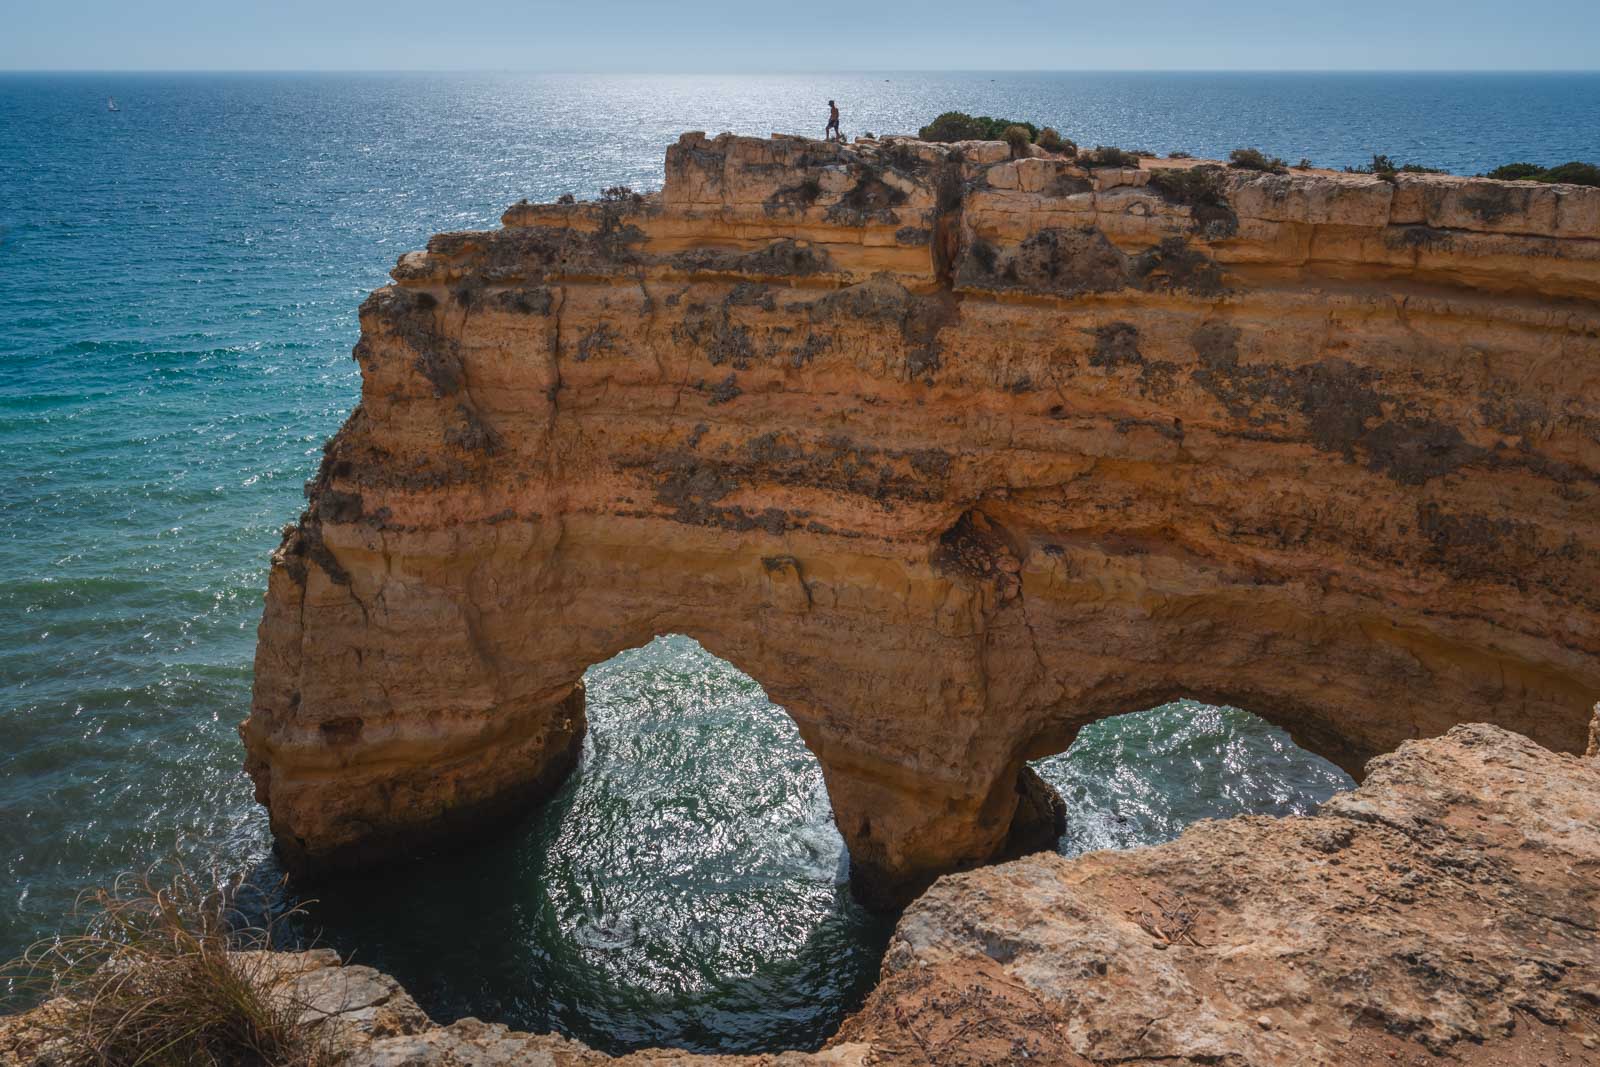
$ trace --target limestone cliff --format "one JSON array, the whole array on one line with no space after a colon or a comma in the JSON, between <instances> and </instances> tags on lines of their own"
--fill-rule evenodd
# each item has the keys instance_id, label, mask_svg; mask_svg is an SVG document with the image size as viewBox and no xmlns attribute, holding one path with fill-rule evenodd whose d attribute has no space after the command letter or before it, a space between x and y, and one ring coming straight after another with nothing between
<instances>
[{"instance_id":1,"label":"limestone cliff","mask_svg":"<svg viewBox=\"0 0 1600 1067\"><path fill-rule=\"evenodd\" d=\"M1269 175L1210 167L1083 170L1065 158L1010 159L1004 146L891 140L843 145L688 134L669 150L660 194L509 209L498 232L440 234L361 308L362 402L328 446L305 513L274 557L245 735L250 773L289 863L315 874L484 824L545 794L573 763L584 728L583 670L663 632L686 633L759 680L818 756L861 891L872 900L903 902L937 876L1048 840L1051 810L1022 761L1065 748L1086 722L1186 695L1248 707L1345 766L1468 720L1492 721L1560 751L1580 752L1600 670L1600 190L1422 176Z\"/></svg>"},{"instance_id":2,"label":"limestone cliff","mask_svg":"<svg viewBox=\"0 0 1600 1067\"><path fill-rule=\"evenodd\" d=\"M519 1033L471 1019L436 1027L392 980L365 967L338 967L331 952L286 960L287 991L305 1010L306 1024L346 1027L353 1067L464 1067L470 1065L790 1067L974 1067L1002 1063L1339 1067L1361 1064L1440 1063L1505 1067L1600 1062L1600 761L1545 751L1522 736L1472 724L1377 759L1361 789L1334 798L1310 818L1250 817L1198 824L1173 843L1138 851L1093 853L1069 861L1051 853L941 879L904 913L886 958L881 984L822 1052L726 1058L650 1049L614 1060L564 1037ZM0 1021L0 1064L38 1063L48 1036L27 1016Z\"/></svg>"}]
</instances>

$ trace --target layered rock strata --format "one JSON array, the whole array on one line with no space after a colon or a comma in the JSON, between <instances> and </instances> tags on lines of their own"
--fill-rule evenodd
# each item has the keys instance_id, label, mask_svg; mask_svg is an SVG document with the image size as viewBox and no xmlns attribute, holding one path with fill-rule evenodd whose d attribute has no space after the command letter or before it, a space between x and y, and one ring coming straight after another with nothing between
<instances>
[{"instance_id":1,"label":"layered rock strata","mask_svg":"<svg viewBox=\"0 0 1600 1067\"><path fill-rule=\"evenodd\" d=\"M1362 788L1333 798L1312 817L1201 822L1171 844L1128 852L1098 852L1071 860L1048 853L941 879L902 915L876 990L822 1052L725 1058L651 1049L613 1060L568 1038L520 1033L472 1019L435 1027L394 982L362 966L338 968L330 952L295 957L283 968L309 1025L335 1024L346 1029L353 1067L453 1067L535 1063L564 1067L600 1065L936 1065L958 1067L1006 1063L1343 1067L1359 1064L1440 1063L1509 1067L1600 1062L1600 759L1550 753L1519 735L1486 725L1467 725L1376 759ZM27 1016L0 1023L0 1064L37 1062L48 1041Z\"/></svg>"},{"instance_id":2,"label":"layered rock strata","mask_svg":"<svg viewBox=\"0 0 1600 1067\"><path fill-rule=\"evenodd\" d=\"M1209 166L1086 170L1063 158L1010 159L1005 146L892 140L845 145L688 134L668 150L663 191L590 203L513 206L499 231L437 235L361 307L362 401L327 447L304 514L273 559L245 737L249 769L289 864L314 875L483 826L545 794L572 765L582 739L585 668L665 632L687 633L752 676L791 714L820 763L863 896L899 904L936 877L1048 839L1053 806L1022 775L1024 760L1064 749L1085 723L1186 695L1252 709L1344 767L1465 720L1490 720L1560 751L1582 751L1600 660L1600 190L1425 176L1268 175Z\"/></svg>"}]
</instances>

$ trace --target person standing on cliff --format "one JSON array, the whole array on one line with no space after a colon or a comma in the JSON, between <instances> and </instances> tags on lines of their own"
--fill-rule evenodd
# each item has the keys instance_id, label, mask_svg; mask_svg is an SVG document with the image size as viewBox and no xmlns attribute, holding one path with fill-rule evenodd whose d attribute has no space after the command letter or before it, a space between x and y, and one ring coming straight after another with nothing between
<instances>
[{"instance_id":1,"label":"person standing on cliff","mask_svg":"<svg viewBox=\"0 0 1600 1067\"><path fill-rule=\"evenodd\" d=\"M829 99L830 116L825 131L825 140L842 140L842 134L840 130L840 112L834 101Z\"/></svg>"}]
</instances>

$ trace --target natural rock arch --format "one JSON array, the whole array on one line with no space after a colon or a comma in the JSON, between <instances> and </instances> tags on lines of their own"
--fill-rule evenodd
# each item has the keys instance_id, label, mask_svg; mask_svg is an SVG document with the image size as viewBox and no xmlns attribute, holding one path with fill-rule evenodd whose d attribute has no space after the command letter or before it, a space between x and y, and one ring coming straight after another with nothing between
<instances>
[{"instance_id":1,"label":"natural rock arch","mask_svg":"<svg viewBox=\"0 0 1600 1067\"><path fill-rule=\"evenodd\" d=\"M843 145L687 136L669 151L664 193L589 204L513 207L501 232L439 235L362 307L362 403L328 447L305 514L275 556L258 650L247 762L284 854L299 871L332 870L489 822L544 795L571 765L583 728L580 676L587 666L662 632L687 633L758 680L793 717L821 764L864 893L902 901L938 874L1038 842L1050 817L1023 760L1064 748L1084 723L1183 694L1250 707L1348 769L1410 737L1434 735L1463 720L1492 720L1560 750L1579 751L1600 672L1600 191L1423 177L1281 176L1205 171L1206 202L1141 170L1082 170L1066 159L1009 160L1002 145Z\"/></svg>"}]
</instances>

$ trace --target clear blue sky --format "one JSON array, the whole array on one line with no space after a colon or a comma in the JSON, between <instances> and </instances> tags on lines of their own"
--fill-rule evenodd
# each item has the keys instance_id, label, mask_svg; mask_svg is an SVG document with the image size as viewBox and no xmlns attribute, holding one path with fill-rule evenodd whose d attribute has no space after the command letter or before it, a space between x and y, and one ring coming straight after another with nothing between
<instances>
[{"instance_id":1,"label":"clear blue sky","mask_svg":"<svg viewBox=\"0 0 1600 1067\"><path fill-rule=\"evenodd\" d=\"M1093 0L883 0L606 0L458 2L391 0L355 4L340 0L0 0L0 69L113 70L255 70L490 69L629 72L723 72L844 70L1305 69L1593 70L1600 66L1600 0L1317 0Z\"/></svg>"}]
</instances>

